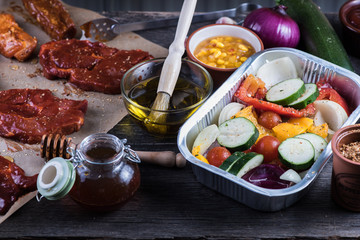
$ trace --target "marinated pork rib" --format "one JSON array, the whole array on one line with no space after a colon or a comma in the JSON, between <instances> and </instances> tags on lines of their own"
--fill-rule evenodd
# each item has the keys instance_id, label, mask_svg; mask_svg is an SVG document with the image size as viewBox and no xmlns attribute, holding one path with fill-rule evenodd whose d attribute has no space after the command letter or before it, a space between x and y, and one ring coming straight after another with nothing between
<instances>
[{"instance_id":1,"label":"marinated pork rib","mask_svg":"<svg viewBox=\"0 0 360 240\"><path fill-rule=\"evenodd\" d=\"M58 133L63 135L67 135L72 133L78 131L84 122L84 118L87 108L87 100L78 101L74 100L57 98L52 94L50 90L34 89L9 89L11 90L0 91L0 136L20 141L20 142L32 144L41 142L41 139L44 134L54 134Z\"/></svg>"},{"instance_id":2,"label":"marinated pork rib","mask_svg":"<svg viewBox=\"0 0 360 240\"><path fill-rule=\"evenodd\" d=\"M43 73L45 77L49 79L64 78L69 79L69 82L86 91L95 91L110 94L117 94L121 93L120 86L121 80L125 72L133 66L145 60L153 58L150 54L141 50L119 50L115 48L111 48L101 43L73 39L69 40L65 40L49 42L41 46L39 57L39 61L43 68Z\"/></svg>"},{"instance_id":3,"label":"marinated pork rib","mask_svg":"<svg viewBox=\"0 0 360 240\"><path fill-rule=\"evenodd\" d=\"M8 160L1 156L0 157L0 215L5 215L11 207L19 198L27 193L31 192L36 190L37 174L33 176L25 176L24 170L22 169L14 163Z\"/></svg>"},{"instance_id":4,"label":"marinated pork rib","mask_svg":"<svg viewBox=\"0 0 360 240\"><path fill-rule=\"evenodd\" d=\"M10 58L15 57L17 60L22 61L26 60L32 53L36 47L37 43L37 39L34 37L32 37L28 34L21 28L18 25L15 21L14 17L10 14L0 13L0 53L6 57Z\"/></svg>"},{"instance_id":5,"label":"marinated pork rib","mask_svg":"<svg viewBox=\"0 0 360 240\"><path fill-rule=\"evenodd\" d=\"M70 38L74 37L76 33L75 25L69 14L64 7L62 3L58 0L23 0L23 4L32 17L36 19L45 32L53 39L58 40Z\"/></svg>"}]
</instances>

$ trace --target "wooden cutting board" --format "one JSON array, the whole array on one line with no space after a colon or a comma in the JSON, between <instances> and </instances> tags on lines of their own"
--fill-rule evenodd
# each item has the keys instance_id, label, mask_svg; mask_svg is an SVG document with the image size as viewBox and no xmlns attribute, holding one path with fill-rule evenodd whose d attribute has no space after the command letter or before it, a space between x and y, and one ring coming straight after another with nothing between
<instances>
[{"instance_id":1,"label":"wooden cutting board","mask_svg":"<svg viewBox=\"0 0 360 240\"><path fill-rule=\"evenodd\" d=\"M99 132L107 132L117 124L127 113L121 97L121 95L109 95L93 92L85 92L76 88L62 80L51 81L42 76L41 71L42 68L38 62L38 54L41 44L45 43L51 40L36 22L30 16L24 8L21 0L0 0L0 11L12 14L21 28L38 39L38 45L32 57L24 62L19 62L14 59L10 59L0 56L0 90L19 88L35 88L50 89L57 97L74 99L78 100L87 99L89 103L84 125L79 131L71 135L75 143L79 143L82 139L91 134ZM0 148L3 156L7 155L13 157L16 164L23 168L28 176L38 173L44 164L44 160L39 155L40 145L33 145L23 144L8 140L0 137ZM134 33L125 33L120 35L111 41L106 43L109 47L115 47L119 49L140 49L148 52L155 57L167 57L168 50L145 39ZM94 19L104 17L93 11L65 5L77 27L77 38L80 38L81 32L79 26L86 22ZM0 217L0 223L28 201L34 197L36 193L34 191L18 200L6 215Z\"/></svg>"}]
</instances>

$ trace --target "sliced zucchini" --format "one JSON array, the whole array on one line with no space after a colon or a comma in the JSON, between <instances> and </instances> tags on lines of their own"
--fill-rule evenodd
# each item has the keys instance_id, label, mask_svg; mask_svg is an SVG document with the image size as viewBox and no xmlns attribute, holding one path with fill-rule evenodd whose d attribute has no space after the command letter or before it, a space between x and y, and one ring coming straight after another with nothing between
<instances>
[{"instance_id":1,"label":"sliced zucchini","mask_svg":"<svg viewBox=\"0 0 360 240\"><path fill-rule=\"evenodd\" d=\"M294 138L289 138L284 141L279 145L278 150L280 161L286 166L295 170L299 171L304 170L308 168L312 165L314 161L315 151L313 146L310 141L303 138L298 138L292 137Z\"/></svg>"},{"instance_id":2,"label":"sliced zucchini","mask_svg":"<svg viewBox=\"0 0 360 240\"><path fill-rule=\"evenodd\" d=\"M303 133L305 134L301 134L294 137L298 138L302 138L308 140L313 145L315 152L314 161L318 160L317 159L320 155L327 145L327 141L323 138L320 136L313 133Z\"/></svg>"},{"instance_id":3,"label":"sliced zucchini","mask_svg":"<svg viewBox=\"0 0 360 240\"><path fill-rule=\"evenodd\" d=\"M271 87L266 94L266 100L270 102L271 102L285 106L298 99L305 91L305 83L299 78L293 78L295 79L291 79L283 81Z\"/></svg>"},{"instance_id":4,"label":"sliced zucchini","mask_svg":"<svg viewBox=\"0 0 360 240\"><path fill-rule=\"evenodd\" d=\"M238 151L234 153L225 160L219 167L219 168L224 170L227 171L232 167L234 163L238 161L241 157L245 155L245 153Z\"/></svg>"},{"instance_id":5,"label":"sliced zucchini","mask_svg":"<svg viewBox=\"0 0 360 240\"><path fill-rule=\"evenodd\" d=\"M259 135L259 132L253 123L249 120L243 117L235 118L226 121L219 126L220 135L217 138L218 143L232 151L241 151L249 149L256 141Z\"/></svg>"},{"instance_id":6,"label":"sliced zucchini","mask_svg":"<svg viewBox=\"0 0 360 240\"><path fill-rule=\"evenodd\" d=\"M228 104L221 110L218 120L218 125L220 125L227 120L228 120L242 109L245 107L243 104L236 102L232 102Z\"/></svg>"},{"instance_id":7,"label":"sliced zucchini","mask_svg":"<svg viewBox=\"0 0 360 240\"><path fill-rule=\"evenodd\" d=\"M194 148L200 146L199 154L203 155L210 146L216 139L219 135L220 133L218 127L214 124L212 124L203 129L197 136L194 142L193 147Z\"/></svg>"},{"instance_id":8,"label":"sliced zucchini","mask_svg":"<svg viewBox=\"0 0 360 240\"><path fill-rule=\"evenodd\" d=\"M238 160L234 163L228 171L230 173L236 175L236 176L241 178L244 175L250 170L258 166L263 162L264 157L262 154L254 153L256 152L251 152L246 154L245 154Z\"/></svg>"},{"instance_id":9,"label":"sliced zucchini","mask_svg":"<svg viewBox=\"0 0 360 240\"><path fill-rule=\"evenodd\" d=\"M294 108L297 109L302 109L304 108L309 104L315 101L316 99L319 95L319 91L317 85L312 83L307 83L309 84L305 84L305 91L303 94L303 95L293 102L290 103L289 106Z\"/></svg>"}]
</instances>

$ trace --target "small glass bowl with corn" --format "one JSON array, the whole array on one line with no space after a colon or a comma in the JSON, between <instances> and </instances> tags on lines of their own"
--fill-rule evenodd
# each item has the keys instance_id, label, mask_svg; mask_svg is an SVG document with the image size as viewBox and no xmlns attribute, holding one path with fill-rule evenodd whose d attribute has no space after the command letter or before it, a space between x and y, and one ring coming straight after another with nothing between
<instances>
[{"instance_id":1,"label":"small glass bowl with corn","mask_svg":"<svg viewBox=\"0 0 360 240\"><path fill-rule=\"evenodd\" d=\"M218 88L226 79L252 55L256 52L263 50L264 48L262 41L255 33L248 29L238 25L224 24L211 24L203 27L193 32L186 41L186 51L189 58L194 61L200 64L208 70L214 81L214 89Z\"/></svg>"}]
</instances>

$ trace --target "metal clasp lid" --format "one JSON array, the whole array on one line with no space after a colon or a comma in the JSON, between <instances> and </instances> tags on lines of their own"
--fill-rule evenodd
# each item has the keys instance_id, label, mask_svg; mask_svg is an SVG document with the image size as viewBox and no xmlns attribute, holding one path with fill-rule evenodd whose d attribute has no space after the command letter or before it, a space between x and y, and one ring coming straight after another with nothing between
<instances>
[{"instance_id":1,"label":"metal clasp lid","mask_svg":"<svg viewBox=\"0 0 360 240\"><path fill-rule=\"evenodd\" d=\"M124 150L125 156L124 156L126 159L136 163L141 163L141 161L139 157L135 151L130 148L132 146L128 145L124 145L127 143L127 139L121 139L119 140L123 143L124 147Z\"/></svg>"}]
</instances>

